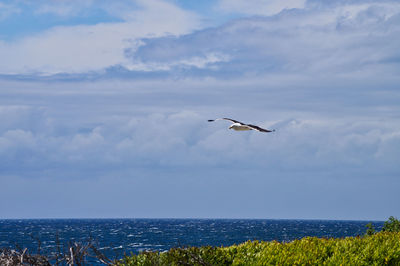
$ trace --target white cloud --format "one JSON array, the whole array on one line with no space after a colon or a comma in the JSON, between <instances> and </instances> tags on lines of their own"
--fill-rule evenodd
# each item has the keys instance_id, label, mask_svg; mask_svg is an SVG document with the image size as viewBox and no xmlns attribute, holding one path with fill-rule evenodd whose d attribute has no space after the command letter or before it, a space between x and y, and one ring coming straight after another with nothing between
<instances>
[{"instance_id":1,"label":"white cloud","mask_svg":"<svg viewBox=\"0 0 400 266\"><path fill-rule=\"evenodd\" d=\"M218 4L218 8L225 12L230 12L243 14L250 15L257 15L268 16L280 13L282 10L289 9L297 8L299 9L304 8L306 0L284 0L286 1L278 0L258 0L254 1L238 0L220 0Z\"/></svg>"},{"instance_id":2,"label":"white cloud","mask_svg":"<svg viewBox=\"0 0 400 266\"><path fill-rule=\"evenodd\" d=\"M237 20L220 27L208 29L179 37L167 37L148 39L136 50L128 55L132 58L133 65L138 62L142 65L153 66L163 66L167 70L179 66L183 66L195 58L205 57L210 54L221 55L213 62L198 65L190 64L196 68L205 68L211 71L202 74L218 77L227 75L240 76L275 75L279 74L324 75L370 76L372 72L379 75L398 75L397 63L399 56L397 47L400 41L398 37L399 25L396 19L400 13L400 3L370 3L366 4L337 6L333 8L309 8L299 11L286 11L276 16L270 17L260 17ZM194 69L193 76L197 75Z\"/></svg>"},{"instance_id":3,"label":"white cloud","mask_svg":"<svg viewBox=\"0 0 400 266\"><path fill-rule=\"evenodd\" d=\"M117 2L107 11L111 14L123 18L126 22L60 27L56 27L42 33L12 42L0 42L0 74L15 74L50 75L58 73L83 73L94 72L101 77L105 69L122 69L122 71L160 71L172 73L176 70L195 75L197 70L203 70L198 74L215 76L238 75L253 76L268 73L299 74L312 74L334 73L345 75L397 74L398 45L400 41L398 37L399 26L396 19L400 11L400 4L393 2L337 4L333 6L309 3L304 8L295 10L286 10L276 15L236 20L222 26L192 32L200 26L199 17L168 2L154 0L150 1L136 1L134 6L127 6L122 2ZM264 2L268 5L279 5L275 2Z\"/></svg>"},{"instance_id":4,"label":"white cloud","mask_svg":"<svg viewBox=\"0 0 400 266\"><path fill-rule=\"evenodd\" d=\"M192 67L200 69L213 69L217 70L219 68L215 65L218 63L229 62L231 57L220 52L216 53L212 52L211 53L198 55L193 55L189 57L183 58L178 58L174 60L166 62L150 62L144 63L139 60L141 59L135 60L134 58L133 62L124 64L125 68L132 71L170 71L176 68L192 68Z\"/></svg>"},{"instance_id":5,"label":"white cloud","mask_svg":"<svg viewBox=\"0 0 400 266\"><path fill-rule=\"evenodd\" d=\"M79 170L96 165L94 169L107 171L114 168L147 167L151 168L185 166L208 167L218 165L224 165L235 168L244 169L250 166L260 169L268 168L269 173L280 176L280 171L303 171L314 174L322 169L328 172L344 173L353 169L358 169L359 173L375 174L379 172L388 173L398 171L400 124L397 119L389 119L384 123L375 118L363 121L357 121L352 118L345 119L320 117L313 119L296 119L269 121L248 121L269 128L276 128L276 133L266 134L255 132L237 132L227 129L229 123L222 121L207 123L207 117L197 111L184 111L143 115L117 116L110 120L105 119L103 115L91 117L92 122L98 125L91 126L81 122L74 124L73 120L58 117L56 112L48 110L43 116L34 118L34 122L43 125L40 129L30 130L26 128L24 116L15 115L17 128L10 126L0 134L0 159L7 164L7 169L29 172L34 168L45 172L55 164L59 167ZM11 113L19 112L18 108L9 108ZM80 115L89 116L81 108ZM30 108L34 117L35 108ZM45 123L41 120L52 121L52 123ZM103 121L99 125L96 121ZM54 117L48 117L51 113Z\"/></svg>"},{"instance_id":6,"label":"white cloud","mask_svg":"<svg viewBox=\"0 0 400 266\"><path fill-rule=\"evenodd\" d=\"M134 9L123 10L121 14L127 21L118 23L100 23L96 25L85 25L56 27L41 33L18 40L8 42L0 41L0 74L43 74L48 75L62 72L67 73L77 73L103 70L108 67L116 65L123 65L128 63L124 55L124 50L128 48L135 49L140 43L138 39L148 37L158 37L172 34L177 35L187 33L199 26L198 17L171 4L162 1L155 0L151 1L137 1L141 11ZM62 5L70 5L75 8L71 3L62 2Z\"/></svg>"}]
</instances>

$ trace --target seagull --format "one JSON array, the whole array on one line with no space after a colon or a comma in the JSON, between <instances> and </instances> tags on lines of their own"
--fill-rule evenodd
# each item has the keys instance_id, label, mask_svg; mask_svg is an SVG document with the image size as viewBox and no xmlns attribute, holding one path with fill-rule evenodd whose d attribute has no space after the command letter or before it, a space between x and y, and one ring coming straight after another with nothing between
<instances>
[{"instance_id":1,"label":"seagull","mask_svg":"<svg viewBox=\"0 0 400 266\"><path fill-rule=\"evenodd\" d=\"M232 122L232 123L229 128L229 129L233 129L237 131L254 130L261 132L266 132L266 133L275 131L275 129L271 130L269 130L259 127L255 125L247 124L241 122L228 118L217 118L219 119L212 120L208 120L208 122L213 122L219 120L227 120Z\"/></svg>"}]
</instances>

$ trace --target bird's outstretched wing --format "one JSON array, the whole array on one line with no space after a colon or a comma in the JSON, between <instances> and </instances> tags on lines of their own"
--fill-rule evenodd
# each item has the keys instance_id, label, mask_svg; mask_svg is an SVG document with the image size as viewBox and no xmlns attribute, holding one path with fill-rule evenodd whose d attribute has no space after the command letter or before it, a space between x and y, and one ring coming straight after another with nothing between
<instances>
[{"instance_id":1,"label":"bird's outstretched wing","mask_svg":"<svg viewBox=\"0 0 400 266\"><path fill-rule=\"evenodd\" d=\"M238 123L241 124L241 125L260 132L266 132L266 133L270 132L274 132L275 130L276 129L270 130L269 130L259 127L255 125L250 124L246 124L236 120L228 118L219 118L212 120L208 120L208 122L213 122L219 120L226 120L230 121L234 123Z\"/></svg>"},{"instance_id":2,"label":"bird's outstretched wing","mask_svg":"<svg viewBox=\"0 0 400 266\"><path fill-rule=\"evenodd\" d=\"M266 133L270 132L274 132L276 130L268 130L254 125L248 124L245 125L251 128L260 132L268 132Z\"/></svg>"},{"instance_id":3,"label":"bird's outstretched wing","mask_svg":"<svg viewBox=\"0 0 400 266\"><path fill-rule=\"evenodd\" d=\"M208 122L213 122L219 120L226 120L230 121L234 123L238 123L243 124L243 123L236 120L235 120L228 118L217 118L219 119L212 120L208 120Z\"/></svg>"}]
</instances>

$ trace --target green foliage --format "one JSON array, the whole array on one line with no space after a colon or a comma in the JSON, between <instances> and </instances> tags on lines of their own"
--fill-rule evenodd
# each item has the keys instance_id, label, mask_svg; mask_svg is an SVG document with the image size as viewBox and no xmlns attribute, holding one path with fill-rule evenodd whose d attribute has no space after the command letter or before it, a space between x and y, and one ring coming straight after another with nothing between
<instances>
[{"instance_id":1,"label":"green foliage","mask_svg":"<svg viewBox=\"0 0 400 266\"><path fill-rule=\"evenodd\" d=\"M367 230L365 234L368 235L372 235L376 233L375 227L371 224L373 223L369 223L366 225L367 229Z\"/></svg>"},{"instance_id":2,"label":"green foliage","mask_svg":"<svg viewBox=\"0 0 400 266\"><path fill-rule=\"evenodd\" d=\"M389 217L388 221L385 222L383 227L382 230L382 231L389 232L400 232L400 221L394 217L392 216L390 217Z\"/></svg>"},{"instance_id":3,"label":"green foliage","mask_svg":"<svg viewBox=\"0 0 400 266\"><path fill-rule=\"evenodd\" d=\"M161 253L157 252L144 252L136 256L125 257L119 265L144 265L148 266L153 265L231 265L233 260L232 256L222 248L213 247L209 246L204 247L174 248L166 252Z\"/></svg>"},{"instance_id":4,"label":"green foliage","mask_svg":"<svg viewBox=\"0 0 400 266\"><path fill-rule=\"evenodd\" d=\"M145 252L138 255L134 255L126 257L121 261L119 265L400 265L400 233L386 231L360 237L349 237L340 239L308 237L287 243L282 243L274 241L268 242L249 241L239 245L235 245L227 247L198 247L180 248L172 249L166 252Z\"/></svg>"}]
</instances>

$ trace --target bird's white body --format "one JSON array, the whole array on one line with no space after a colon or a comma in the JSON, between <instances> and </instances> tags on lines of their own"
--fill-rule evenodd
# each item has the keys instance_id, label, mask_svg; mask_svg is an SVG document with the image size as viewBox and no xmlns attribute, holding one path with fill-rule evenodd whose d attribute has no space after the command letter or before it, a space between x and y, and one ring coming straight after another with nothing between
<instances>
[{"instance_id":1,"label":"bird's white body","mask_svg":"<svg viewBox=\"0 0 400 266\"><path fill-rule=\"evenodd\" d=\"M253 130L247 126L243 125L239 123L232 123L234 124L230 125L229 129L233 129L237 131L240 131Z\"/></svg>"}]
</instances>

